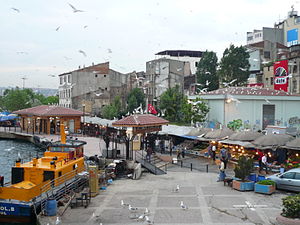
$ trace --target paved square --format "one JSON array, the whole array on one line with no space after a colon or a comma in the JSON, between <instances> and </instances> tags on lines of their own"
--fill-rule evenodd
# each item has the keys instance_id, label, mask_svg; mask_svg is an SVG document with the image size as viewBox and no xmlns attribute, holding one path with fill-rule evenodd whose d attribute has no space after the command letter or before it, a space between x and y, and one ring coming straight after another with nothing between
<instances>
[{"instance_id":1,"label":"paved square","mask_svg":"<svg viewBox=\"0 0 300 225\"><path fill-rule=\"evenodd\" d=\"M157 207L169 207L176 208L180 209L180 204L182 200L184 204L190 208L191 207L199 207L199 203L197 198L195 197L189 197L184 196L180 197L160 197L158 198Z\"/></svg>"},{"instance_id":2,"label":"paved square","mask_svg":"<svg viewBox=\"0 0 300 225\"><path fill-rule=\"evenodd\" d=\"M186 210L176 209L157 209L155 213L154 219L155 223L159 223L180 224L198 223L202 223L202 218L200 209L190 209Z\"/></svg>"}]
</instances>

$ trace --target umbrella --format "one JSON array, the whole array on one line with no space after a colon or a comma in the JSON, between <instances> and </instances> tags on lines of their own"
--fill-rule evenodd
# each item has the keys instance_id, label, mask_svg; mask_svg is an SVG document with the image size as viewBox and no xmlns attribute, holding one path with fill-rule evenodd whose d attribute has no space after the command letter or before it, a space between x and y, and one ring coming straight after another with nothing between
<instances>
[{"instance_id":1,"label":"umbrella","mask_svg":"<svg viewBox=\"0 0 300 225\"><path fill-rule=\"evenodd\" d=\"M14 116L8 115L6 116L2 116L0 117L0 121L2 121L13 120L17 118L17 116Z\"/></svg>"},{"instance_id":2,"label":"umbrella","mask_svg":"<svg viewBox=\"0 0 300 225\"><path fill-rule=\"evenodd\" d=\"M210 140L210 139L212 140L223 139L233 134L235 132L227 128L223 128L225 129L219 129L213 130L209 132L204 135L204 138Z\"/></svg>"},{"instance_id":3,"label":"umbrella","mask_svg":"<svg viewBox=\"0 0 300 225\"><path fill-rule=\"evenodd\" d=\"M258 132L252 131L240 131L242 132L238 132L231 134L233 135L230 135L228 139L234 141L251 141L255 140L259 137L263 136L263 134Z\"/></svg>"},{"instance_id":4,"label":"umbrella","mask_svg":"<svg viewBox=\"0 0 300 225\"><path fill-rule=\"evenodd\" d=\"M193 128L185 135L190 136L199 136L203 135L212 130L213 129L207 128Z\"/></svg>"},{"instance_id":5,"label":"umbrella","mask_svg":"<svg viewBox=\"0 0 300 225\"><path fill-rule=\"evenodd\" d=\"M284 146L287 142L292 140L293 138L292 136L284 134L267 134L269 135L265 135L258 138L254 141L252 143L257 147L263 149L272 149L275 147Z\"/></svg>"},{"instance_id":6,"label":"umbrella","mask_svg":"<svg viewBox=\"0 0 300 225\"><path fill-rule=\"evenodd\" d=\"M300 138L297 138L293 140L286 143L284 147L288 149L299 150L300 150Z\"/></svg>"}]
</instances>

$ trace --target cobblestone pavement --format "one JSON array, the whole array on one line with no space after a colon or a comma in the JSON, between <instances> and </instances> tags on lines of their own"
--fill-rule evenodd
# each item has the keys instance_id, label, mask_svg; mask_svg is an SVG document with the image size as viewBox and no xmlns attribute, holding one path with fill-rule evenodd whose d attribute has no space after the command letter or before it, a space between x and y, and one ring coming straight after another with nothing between
<instances>
[{"instance_id":1,"label":"cobblestone pavement","mask_svg":"<svg viewBox=\"0 0 300 225\"><path fill-rule=\"evenodd\" d=\"M143 214L147 207L150 211L149 218L155 224L166 225L175 224L173 225L188 224L192 225L201 224L213 225L224 224L277 224L275 218L281 211L281 198L287 195L288 193L278 191L272 195L264 195L251 192L240 192L222 184L224 182L216 182L217 173L205 173L197 171L192 172L187 168L181 168L177 166L172 166L166 175L162 175L156 176L145 172L140 180L121 179L114 181L112 185L108 186L107 190L101 192L97 197L93 198L91 203L86 209L81 207L74 209L69 208L61 219L61 224L105 224L123 225L148 224L144 221L138 221L137 217ZM235 205L246 205L245 201L249 201L252 205L265 205L265 208L236 208ZM127 208L120 205L121 200L139 209L136 211L132 212ZM180 206L181 201L188 206L188 210L182 210ZM178 192L173 191L177 184L181 187Z\"/></svg>"}]
</instances>

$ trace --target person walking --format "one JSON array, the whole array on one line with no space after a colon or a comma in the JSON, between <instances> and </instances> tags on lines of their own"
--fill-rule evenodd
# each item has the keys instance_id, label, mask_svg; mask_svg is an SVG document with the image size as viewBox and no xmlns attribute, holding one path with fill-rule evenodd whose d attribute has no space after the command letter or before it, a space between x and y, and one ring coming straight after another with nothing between
<instances>
[{"instance_id":1,"label":"person walking","mask_svg":"<svg viewBox=\"0 0 300 225\"><path fill-rule=\"evenodd\" d=\"M152 151L151 147L148 147L146 152L147 152L146 156L146 160L150 162L151 160Z\"/></svg>"},{"instance_id":2,"label":"person walking","mask_svg":"<svg viewBox=\"0 0 300 225\"><path fill-rule=\"evenodd\" d=\"M266 174L268 174L268 167L267 156L265 153L262 157L261 162L262 160L262 168L265 168Z\"/></svg>"},{"instance_id":3,"label":"person walking","mask_svg":"<svg viewBox=\"0 0 300 225\"><path fill-rule=\"evenodd\" d=\"M183 159L184 157L185 159L186 148L185 146L182 150L181 154Z\"/></svg>"},{"instance_id":4,"label":"person walking","mask_svg":"<svg viewBox=\"0 0 300 225\"><path fill-rule=\"evenodd\" d=\"M219 155L220 159L222 159L224 163L224 169L228 168L227 167L227 165L229 158L228 159L229 154L228 156L228 150L226 148L222 148L220 152L220 157Z\"/></svg>"},{"instance_id":5,"label":"person walking","mask_svg":"<svg viewBox=\"0 0 300 225\"><path fill-rule=\"evenodd\" d=\"M219 177L217 181L220 182L220 181L224 181L225 177L226 177L225 170L225 164L223 159L220 159L219 172Z\"/></svg>"},{"instance_id":6,"label":"person walking","mask_svg":"<svg viewBox=\"0 0 300 225\"><path fill-rule=\"evenodd\" d=\"M259 168L259 173L262 171L263 167L262 162L262 158L264 155L264 153L258 150L257 151L258 156Z\"/></svg>"},{"instance_id":7,"label":"person walking","mask_svg":"<svg viewBox=\"0 0 300 225\"><path fill-rule=\"evenodd\" d=\"M216 158L216 145L213 145L211 151L212 149L212 158L214 162Z\"/></svg>"}]
</instances>

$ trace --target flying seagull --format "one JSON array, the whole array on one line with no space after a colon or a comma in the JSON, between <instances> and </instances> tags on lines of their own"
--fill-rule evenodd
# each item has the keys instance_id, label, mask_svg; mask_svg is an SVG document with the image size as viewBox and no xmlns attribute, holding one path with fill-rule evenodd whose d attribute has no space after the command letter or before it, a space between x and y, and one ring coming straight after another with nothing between
<instances>
[{"instance_id":1,"label":"flying seagull","mask_svg":"<svg viewBox=\"0 0 300 225\"><path fill-rule=\"evenodd\" d=\"M205 74L212 74L208 71L206 71Z\"/></svg>"},{"instance_id":2,"label":"flying seagull","mask_svg":"<svg viewBox=\"0 0 300 225\"><path fill-rule=\"evenodd\" d=\"M88 25L86 25L83 27L84 29L88 27Z\"/></svg>"},{"instance_id":3,"label":"flying seagull","mask_svg":"<svg viewBox=\"0 0 300 225\"><path fill-rule=\"evenodd\" d=\"M84 54L82 55L86 57L87 56L85 52L82 50L77 51L82 54Z\"/></svg>"},{"instance_id":4,"label":"flying seagull","mask_svg":"<svg viewBox=\"0 0 300 225\"><path fill-rule=\"evenodd\" d=\"M112 53L112 50L109 48L107 49L108 53Z\"/></svg>"},{"instance_id":5,"label":"flying seagull","mask_svg":"<svg viewBox=\"0 0 300 225\"><path fill-rule=\"evenodd\" d=\"M59 26L54 30L58 31L60 28L60 26Z\"/></svg>"},{"instance_id":6,"label":"flying seagull","mask_svg":"<svg viewBox=\"0 0 300 225\"><path fill-rule=\"evenodd\" d=\"M263 99L269 104L271 104L271 103L267 98Z\"/></svg>"},{"instance_id":7,"label":"flying seagull","mask_svg":"<svg viewBox=\"0 0 300 225\"><path fill-rule=\"evenodd\" d=\"M210 86L208 85L212 82L209 82L207 79L206 82L206 86Z\"/></svg>"},{"instance_id":8,"label":"flying seagull","mask_svg":"<svg viewBox=\"0 0 300 225\"><path fill-rule=\"evenodd\" d=\"M227 87L231 84L235 82L237 79L235 79L231 81L227 83L228 82L223 82L224 86Z\"/></svg>"},{"instance_id":9,"label":"flying seagull","mask_svg":"<svg viewBox=\"0 0 300 225\"><path fill-rule=\"evenodd\" d=\"M98 97L102 95L104 93L96 93L94 94Z\"/></svg>"},{"instance_id":10,"label":"flying seagull","mask_svg":"<svg viewBox=\"0 0 300 225\"><path fill-rule=\"evenodd\" d=\"M57 77L55 75L51 74L47 76L53 77Z\"/></svg>"},{"instance_id":11,"label":"flying seagull","mask_svg":"<svg viewBox=\"0 0 300 225\"><path fill-rule=\"evenodd\" d=\"M10 8L16 12L20 13L20 10L16 8L12 8L14 7Z\"/></svg>"},{"instance_id":12,"label":"flying seagull","mask_svg":"<svg viewBox=\"0 0 300 225\"><path fill-rule=\"evenodd\" d=\"M73 9L73 13L81 12L85 12L82 10L76 9L74 6L69 3L68 3L71 8Z\"/></svg>"}]
</instances>

